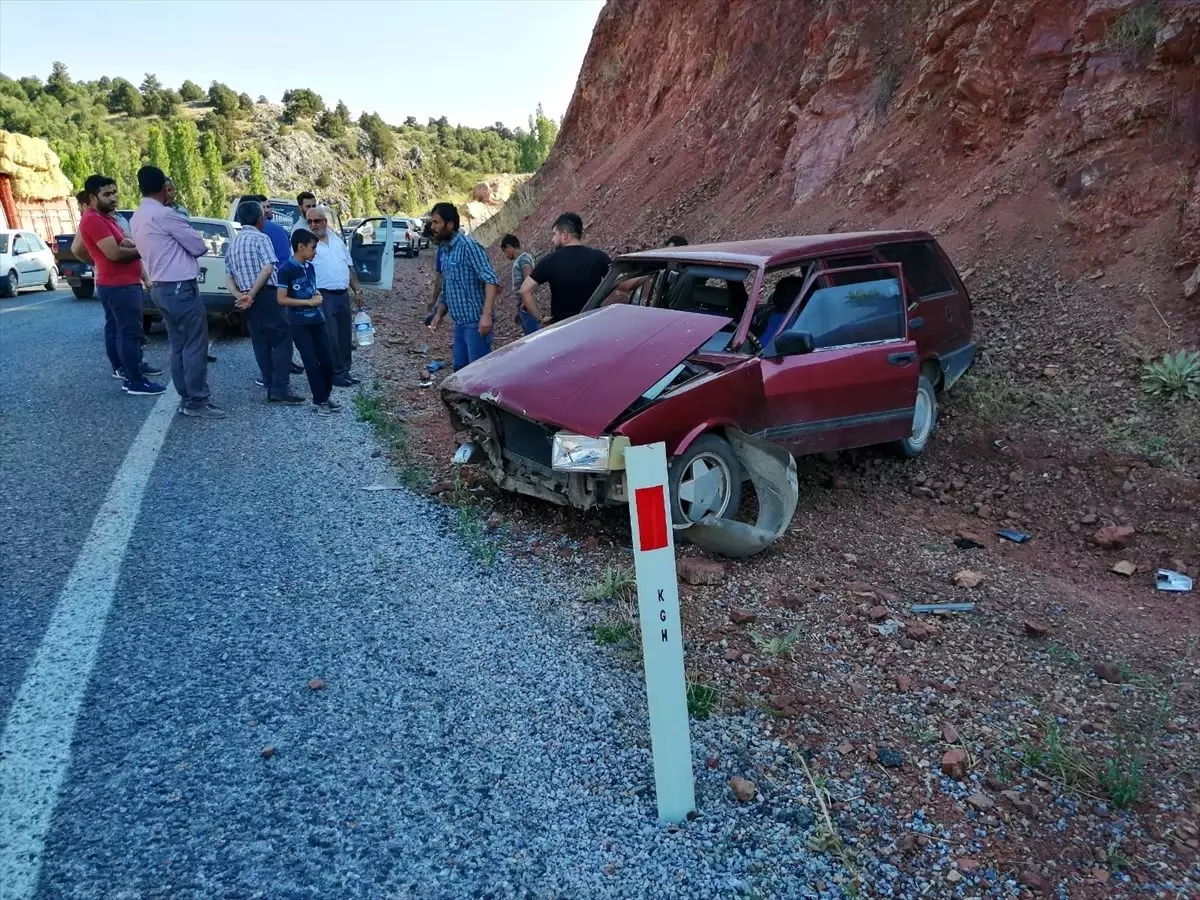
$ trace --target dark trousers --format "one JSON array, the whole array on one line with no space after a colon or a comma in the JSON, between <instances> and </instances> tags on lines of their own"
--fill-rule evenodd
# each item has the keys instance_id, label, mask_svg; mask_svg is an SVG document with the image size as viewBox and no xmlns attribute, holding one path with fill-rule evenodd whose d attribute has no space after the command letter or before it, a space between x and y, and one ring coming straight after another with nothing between
<instances>
[{"instance_id":1,"label":"dark trousers","mask_svg":"<svg viewBox=\"0 0 1200 900\"><path fill-rule=\"evenodd\" d=\"M103 306L105 317L105 342L106 352L113 369L122 371L127 383L135 382L142 378L142 288L140 284L119 286L96 285L96 292Z\"/></svg>"},{"instance_id":2,"label":"dark trousers","mask_svg":"<svg viewBox=\"0 0 1200 900\"><path fill-rule=\"evenodd\" d=\"M329 400L333 379L333 365L332 354L325 322L302 323L292 319L290 326L292 339L301 357L312 394L312 403L319 404Z\"/></svg>"},{"instance_id":3,"label":"dark trousers","mask_svg":"<svg viewBox=\"0 0 1200 900\"><path fill-rule=\"evenodd\" d=\"M281 398L290 394L290 377L292 354L292 336L285 312L276 301L276 286L268 285L259 292L245 314L255 356L269 398Z\"/></svg>"},{"instance_id":4,"label":"dark trousers","mask_svg":"<svg viewBox=\"0 0 1200 900\"><path fill-rule=\"evenodd\" d=\"M319 290L324 299L321 308L324 315L332 353L333 373L334 382L349 378L351 367L352 318L349 292L323 289Z\"/></svg>"},{"instance_id":5,"label":"dark trousers","mask_svg":"<svg viewBox=\"0 0 1200 900\"><path fill-rule=\"evenodd\" d=\"M162 312L171 347L171 371L173 384L184 405L193 408L205 406L211 401L207 378L207 358L209 339L206 310L199 296L197 281L193 280L177 282L155 282L152 287L152 300Z\"/></svg>"}]
</instances>

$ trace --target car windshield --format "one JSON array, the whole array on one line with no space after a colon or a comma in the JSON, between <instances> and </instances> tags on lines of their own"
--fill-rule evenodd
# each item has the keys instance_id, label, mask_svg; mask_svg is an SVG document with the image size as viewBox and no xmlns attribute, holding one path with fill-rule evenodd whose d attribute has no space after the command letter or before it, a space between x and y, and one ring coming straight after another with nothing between
<instances>
[{"instance_id":1,"label":"car windshield","mask_svg":"<svg viewBox=\"0 0 1200 900\"><path fill-rule=\"evenodd\" d=\"M7 253L9 249L9 235L5 234L0 234L0 253Z\"/></svg>"},{"instance_id":2,"label":"car windshield","mask_svg":"<svg viewBox=\"0 0 1200 900\"><path fill-rule=\"evenodd\" d=\"M190 223L194 229L200 233L208 248L205 256L223 256L230 240L229 227L221 223L202 222L194 221Z\"/></svg>"}]
</instances>

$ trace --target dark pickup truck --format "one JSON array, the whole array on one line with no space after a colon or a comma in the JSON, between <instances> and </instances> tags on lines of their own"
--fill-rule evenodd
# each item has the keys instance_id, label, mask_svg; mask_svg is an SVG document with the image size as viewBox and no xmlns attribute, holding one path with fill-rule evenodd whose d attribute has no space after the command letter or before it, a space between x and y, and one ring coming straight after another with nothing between
<instances>
[{"instance_id":1,"label":"dark pickup truck","mask_svg":"<svg viewBox=\"0 0 1200 900\"><path fill-rule=\"evenodd\" d=\"M54 244L55 257L60 274L68 283L77 299L91 299L94 295L95 284L94 279L94 269L92 265L79 260L70 252L75 234L55 235ZM116 210L116 216L127 236L131 236L130 220L134 210Z\"/></svg>"}]
</instances>

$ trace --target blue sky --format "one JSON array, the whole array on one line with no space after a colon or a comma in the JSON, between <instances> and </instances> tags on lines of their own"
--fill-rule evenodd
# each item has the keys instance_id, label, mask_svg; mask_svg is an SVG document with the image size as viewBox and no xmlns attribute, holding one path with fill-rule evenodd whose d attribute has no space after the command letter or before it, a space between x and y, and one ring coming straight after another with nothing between
<instances>
[{"instance_id":1,"label":"blue sky","mask_svg":"<svg viewBox=\"0 0 1200 900\"><path fill-rule=\"evenodd\" d=\"M454 124L482 126L501 121L510 126L522 125L539 102L554 119L566 111L602 0L311 0L231 2L227 0L0 0L0 71L12 78L30 75L46 78L55 59L65 62L73 78L90 81L103 75L124 77L138 85L148 71L176 89L187 77L206 88L214 78L239 91L278 102L286 88L312 88L330 105L342 98L355 114L373 110L395 125L411 114L421 122L444 115ZM263 63L248 66L245 59L257 51Z\"/></svg>"}]
</instances>

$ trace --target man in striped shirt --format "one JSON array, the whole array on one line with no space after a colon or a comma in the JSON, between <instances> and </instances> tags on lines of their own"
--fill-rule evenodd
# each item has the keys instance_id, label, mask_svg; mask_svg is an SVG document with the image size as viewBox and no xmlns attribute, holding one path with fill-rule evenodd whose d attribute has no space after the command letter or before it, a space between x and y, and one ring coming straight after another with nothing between
<instances>
[{"instance_id":1,"label":"man in striped shirt","mask_svg":"<svg viewBox=\"0 0 1200 900\"><path fill-rule=\"evenodd\" d=\"M289 382L292 366L292 338L284 312L277 304L275 270L276 256L271 240L263 231L265 213L262 202L247 200L239 204L235 218L243 227L230 244L225 255L227 275L226 284L231 294L237 297L236 306L244 311L261 377L260 383L266 387L268 403L300 404L306 401L291 392Z\"/></svg>"}]
</instances>

